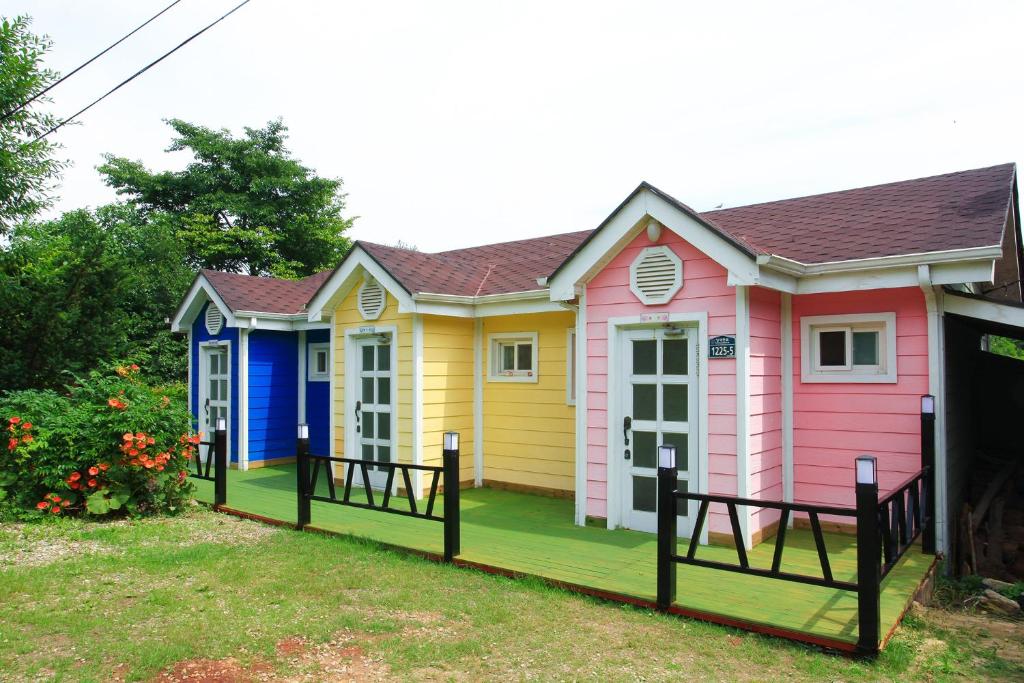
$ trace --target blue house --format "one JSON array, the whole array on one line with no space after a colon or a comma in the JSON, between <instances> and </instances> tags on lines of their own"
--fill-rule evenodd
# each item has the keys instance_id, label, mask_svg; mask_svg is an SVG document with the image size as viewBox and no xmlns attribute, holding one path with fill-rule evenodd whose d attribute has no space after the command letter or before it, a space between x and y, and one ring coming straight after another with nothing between
<instances>
[{"instance_id":1,"label":"blue house","mask_svg":"<svg viewBox=\"0 0 1024 683\"><path fill-rule=\"evenodd\" d=\"M310 323L304 306L330 274L326 271L295 282L207 270L199 272L172 321L172 330L189 336L188 378L190 407L199 431L211 434L219 416L227 419L229 460L241 469L285 462L295 456L296 425L302 421L310 425L311 450L315 453L329 453L331 360L329 323Z\"/></svg>"}]
</instances>

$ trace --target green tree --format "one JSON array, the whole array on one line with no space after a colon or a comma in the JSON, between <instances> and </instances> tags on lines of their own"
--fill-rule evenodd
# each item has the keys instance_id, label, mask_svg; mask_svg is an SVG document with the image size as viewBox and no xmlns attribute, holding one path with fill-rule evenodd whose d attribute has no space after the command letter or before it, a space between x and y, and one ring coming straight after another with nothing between
<instances>
[{"instance_id":1,"label":"green tree","mask_svg":"<svg viewBox=\"0 0 1024 683\"><path fill-rule=\"evenodd\" d=\"M353 221L342 216L345 205L341 179L320 178L292 157L285 145L287 129L280 120L270 122L263 129L245 128L244 136L236 139L228 130L215 130L176 119L167 121L176 134L167 152L189 151L194 159L183 171L151 172L140 162L110 155L99 169L109 186L113 187L149 221L161 213L173 222L176 236L184 246L186 262L194 268L211 268L290 278L305 276L336 265L351 244L344 234Z\"/></svg>"},{"instance_id":2,"label":"green tree","mask_svg":"<svg viewBox=\"0 0 1024 683\"><path fill-rule=\"evenodd\" d=\"M36 105L48 103L48 98L42 97L26 107L18 108L27 100L41 91L58 77L55 72L42 66L43 57L51 46L51 41L29 32L30 18L20 16L13 19L3 18L0 22L0 234L6 234L15 223L30 217L51 203L50 190L66 163L53 157L58 145L45 139L35 140L57 123L54 117L38 110Z\"/></svg>"}]
</instances>

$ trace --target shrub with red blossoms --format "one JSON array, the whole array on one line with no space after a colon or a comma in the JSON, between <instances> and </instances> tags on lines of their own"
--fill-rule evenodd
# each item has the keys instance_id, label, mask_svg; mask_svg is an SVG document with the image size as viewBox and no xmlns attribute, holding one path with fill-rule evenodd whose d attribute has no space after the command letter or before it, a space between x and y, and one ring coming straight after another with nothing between
<instances>
[{"instance_id":1,"label":"shrub with red blossoms","mask_svg":"<svg viewBox=\"0 0 1024 683\"><path fill-rule=\"evenodd\" d=\"M61 515L72 514L92 515L173 513L183 509L193 491L187 477L188 460L194 456L198 436L192 433L184 389L147 386L138 364L112 366L79 379L62 394L51 391L15 391L0 398L0 426L7 426L7 448L0 451L0 517L29 514Z\"/></svg>"}]
</instances>

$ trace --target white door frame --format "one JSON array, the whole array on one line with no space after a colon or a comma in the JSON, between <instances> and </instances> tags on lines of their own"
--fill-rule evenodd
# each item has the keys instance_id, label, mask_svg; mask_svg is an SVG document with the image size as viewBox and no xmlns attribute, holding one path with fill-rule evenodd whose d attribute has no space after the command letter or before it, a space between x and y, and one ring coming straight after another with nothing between
<instances>
[{"instance_id":1,"label":"white door frame","mask_svg":"<svg viewBox=\"0 0 1024 683\"><path fill-rule=\"evenodd\" d=\"M358 375L358 369L361 362L357 355L358 341L382 334L390 334L391 338L390 362L392 371L391 392L391 432L393 443L391 450L392 463L398 461L398 382L399 376L397 355L398 341L398 328L394 325L366 325L348 328L344 331L344 383L343 387L344 435L345 451L341 456L361 460L358 435L355 429L353 409L358 399L358 392L361 386ZM392 493L397 491L399 477L395 476ZM347 466L340 464L343 473L347 471ZM355 475L359 477L357 468Z\"/></svg>"},{"instance_id":2,"label":"white door frame","mask_svg":"<svg viewBox=\"0 0 1024 683\"><path fill-rule=\"evenodd\" d=\"M621 427L623 417L621 351L621 331L632 328L655 327L668 323L696 325L698 399L699 403L697 419L697 492L708 493L708 358L707 353L708 317L706 312L687 313L673 313L659 314L659 319L655 321L644 315L617 317L609 318L607 322L608 357L607 372L607 395L608 403L606 468L607 527L611 529L622 526L622 487L623 478L622 452L625 447ZM702 529L700 543L707 543L708 526L706 522Z\"/></svg>"},{"instance_id":3,"label":"white door frame","mask_svg":"<svg viewBox=\"0 0 1024 683\"><path fill-rule=\"evenodd\" d=\"M232 421L231 415L233 406L232 401L233 386L232 379L232 350L230 340L213 340L198 343L199 356L197 360L198 376L198 394L197 417L199 432L204 428L204 405L209 392L209 368L208 351L215 349L225 349L228 363L227 380L227 459L229 466L231 462L231 443ZM204 435L205 439L212 442L213 435L212 430Z\"/></svg>"}]
</instances>

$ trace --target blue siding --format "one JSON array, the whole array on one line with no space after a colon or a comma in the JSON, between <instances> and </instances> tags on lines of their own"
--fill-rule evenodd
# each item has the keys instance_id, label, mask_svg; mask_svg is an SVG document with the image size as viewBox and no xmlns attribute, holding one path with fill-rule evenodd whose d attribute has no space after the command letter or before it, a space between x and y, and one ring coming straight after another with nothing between
<instances>
[{"instance_id":1,"label":"blue siding","mask_svg":"<svg viewBox=\"0 0 1024 683\"><path fill-rule=\"evenodd\" d=\"M230 386L229 436L230 458L232 462L238 462L238 448L239 444L238 431L239 382L238 369L238 345L239 333L237 328L223 327L218 335L209 335L205 326L206 304L192 325L192 346L190 350L192 375L191 413L198 424L199 408L199 343L214 340L230 342L229 358L231 367L230 378Z\"/></svg>"},{"instance_id":2,"label":"blue siding","mask_svg":"<svg viewBox=\"0 0 1024 683\"><path fill-rule=\"evenodd\" d=\"M306 416L310 431L310 449L313 454L328 455L330 447L330 385L330 381L306 381ZM307 345L315 343L324 343L329 342L329 330L308 330L306 334Z\"/></svg>"},{"instance_id":3,"label":"blue siding","mask_svg":"<svg viewBox=\"0 0 1024 683\"><path fill-rule=\"evenodd\" d=\"M298 381L298 359L297 334L293 332L257 330L250 332L248 340L249 374L249 392L248 401L249 461L253 461L294 456L298 407L297 401Z\"/></svg>"}]
</instances>

